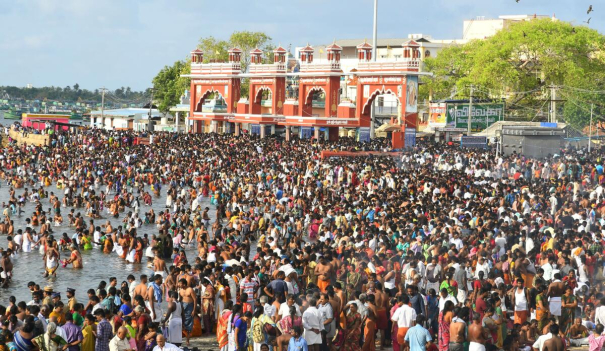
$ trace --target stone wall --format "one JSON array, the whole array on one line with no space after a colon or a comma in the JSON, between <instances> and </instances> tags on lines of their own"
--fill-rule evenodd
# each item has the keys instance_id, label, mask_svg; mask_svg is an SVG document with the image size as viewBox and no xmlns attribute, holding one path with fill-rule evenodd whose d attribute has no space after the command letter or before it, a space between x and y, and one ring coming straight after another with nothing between
<instances>
[{"instance_id":1,"label":"stone wall","mask_svg":"<svg viewBox=\"0 0 605 351\"><path fill-rule=\"evenodd\" d=\"M27 134L27 136L23 136L21 132L13 130L9 130L9 135L12 139L17 141L18 145L22 145L23 144L40 146L41 145L49 145L50 141L50 135L31 134Z\"/></svg>"}]
</instances>

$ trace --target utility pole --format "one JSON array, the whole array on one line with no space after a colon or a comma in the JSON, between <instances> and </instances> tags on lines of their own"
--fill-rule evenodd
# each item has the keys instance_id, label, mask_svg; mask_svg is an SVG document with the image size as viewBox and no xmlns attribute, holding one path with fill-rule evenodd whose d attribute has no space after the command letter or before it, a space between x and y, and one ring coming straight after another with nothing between
<instances>
[{"instance_id":1,"label":"utility pole","mask_svg":"<svg viewBox=\"0 0 605 351\"><path fill-rule=\"evenodd\" d=\"M104 87L101 88L102 93L102 97L101 112L102 123L103 125L105 124L104 115L104 99L106 88ZM91 124L93 120L91 117ZM92 127L94 127L94 122L93 125Z\"/></svg>"},{"instance_id":2,"label":"utility pole","mask_svg":"<svg viewBox=\"0 0 605 351\"><path fill-rule=\"evenodd\" d=\"M149 108L148 126L148 131L151 131L151 124L152 114L153 98L155 89L152 88L151 91L151 96Z\"/></svg>"},{"instance_id":3,"label":"utility pole","mask_svg":"<svg viewBox=\"0 0 605 351\"><path fill-rule=\"evenodd\" d=\"M374 14L373 35L373 44L372 57L374 62L376 62L377 58L377 22L378 0L374 0Z\"/></svg>"},{"instance_id":4,"label":"utility pole","mask_svg":"<svg viewBox=\"0 0 605 351\"><path fill-rule=\"evenodd\" d=\"M471 84L470 89L469 111L469 113L467 123L467 135L469 136L471 135L472 125L471 126L472 118L473 97L474 89L474 85Z\"/></svg>"},{"instance_id":5,"label":"utility pole","mask_svg":"<svg viewBox=\"0 0 605 351\"><path fill-rule=\"evenodd\" d=\"M556 112L557 114L556 107L556 103L557 99L556 94L556 86L552 85L551 88L551 120L548 122L555 123L557 122Z\"/></svg>"},{"instance_id":6,"label":"utility pole","mask_svg":"<svg viewBox=\"0 0 605 351\"><path fill-rule=\"evenodd\" d=\"M591 151L592 135L592 128L593 114L593 110L594 104L591 104L590 124L589 131L589 138L588 151L589 155Z\"/></svg>"}]
</instances>

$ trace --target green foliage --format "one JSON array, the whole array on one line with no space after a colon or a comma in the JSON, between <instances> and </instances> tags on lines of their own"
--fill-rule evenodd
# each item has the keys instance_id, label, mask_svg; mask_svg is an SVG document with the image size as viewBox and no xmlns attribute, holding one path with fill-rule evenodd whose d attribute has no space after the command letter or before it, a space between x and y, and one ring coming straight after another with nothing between
<instances>
[{"instance_id":1,"label":"green foliage","mask_svg":"<svg viewBox=\"0 0 605 351\"><path fill-rule=\"evenodd\" d=\"M247 68L250 62L250 53L253 49L258 48L262 50L266 53L267 51L266 45L269 44L272 38L263 32L237 31L230 36L229 43L230 47L236 47L242 50L242 70L247 73ZM273 60L271 53L269 60Z\"/></svg>"},{"instance_id":2,"label":"green foliage","mask_svg":"<svg viewBox=\"0 0 605 351\"><path fill-rule=\"evenodd\" d=\"M236 47L242 50L242 71L246 72L250 61L250 51L257 47L265 52L265 63L273 63L273 55L272 51L274 48L270 43L271 39L268 35L262 32L236 31L230 37L228 41L218 39L212 36L206 37L199 40L198 48L204 52L204 63L219 62L227 62L229 57L228 50L234 47ZM185 61L177 61L171 66L164 67L156 76L153 80L155 91L154 99L158 104L159 111L167 112L170 108L178 103L181 96L185 90L190 88L190 79L181 77L181 75L190 74L190 60ZM249 79L242 79L241 86L241 96L247 96L249 85Z\"/></svg>"},{"instance_id":3,"label":"green foliage","mask_svg":"<svg viewBox=\"0 0 605 351\"><path fill-rule=\"evenodd\" d=\"M464 45L457 45L444 49L434 58L428 58L425 62L424 70L434 74L434 79L425 79L426 86L420 90L425 99L431 94L433 100L448 98L468 98L471 83L477 87L473 96L480 98L506 98L508 115L532 119L541 108L546 114L549 106L544 102L550 98L550 85L558 86L559 98L573 100L579 107L567 102L558 104L558 113L567 122L580 127L588 122L589 115L584 112L591 101L605 104L605 95L592 95L590 100L574 88L589 90L605 90L605 36L587 27L574 27L570 23L545 19L514 23L489 39L472 41Z\"/></svg>"},{"instance_id":4,"label":"green foliage","mask_svg":"<svg viewBox=\"0 0 605 351\"><path fill-rule=\"evenodd\" d=\"M183 60L177 61L171 66L165 66L156 76L153 80L154 92L154 100L158 108L162 112L168 112L170 108L179 103L181 97L185 90L189 88L190 84L190 78L181 77L181 75L190 73L190 62Z\"/></svg>"},{"instance_id":5,"label":"green foliage","mask_svg":"<svg viewBox=\"0 0 605 351\"><path fill-rule=\"evenodd\" d=\"M12 99L37 100L54 100L67 102L90 101L101 102L102 98L101 90L97 89L93 91L81 88L77 83L72 87L66 86L65 88L50 86L52 87L41 87L23 88L12 86L0 86L0 96L4 96L3 92L7 93ZM126 102L131 101L135 103L149 97L149 93L145 91L138 92L132 91L130 87L121 87L110 93L116 97ZM109 101L106 98L106 103Z\"/></svg>"},{"instance_id":6,"label":"green foliage","mask_svg":"<svg viewBox=\"0 0 605 351\"><path fill-rule=\"evenodd\" d=\"M228 51L230 47L230 43L226 41L222 40L218 40L212 36L210 36L205 38L201 38L197 47L202 50L204 54L204 63L215 62L226 62L229 56Z\"/></svg>"}]
</instances>

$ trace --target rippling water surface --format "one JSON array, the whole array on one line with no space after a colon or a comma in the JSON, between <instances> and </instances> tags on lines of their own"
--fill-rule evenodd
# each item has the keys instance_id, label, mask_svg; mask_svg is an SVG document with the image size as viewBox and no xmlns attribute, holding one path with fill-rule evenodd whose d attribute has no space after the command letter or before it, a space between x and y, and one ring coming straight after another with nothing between
<instances>
[{"instance_id":1,"label":"rippling water surface","mask_svg":"<svg viewBox=\"0 0 605 351\"><path fill-rule=\"evenodd\" d=\"M81 251L84 264L84 269L73 269L70 264L67 268L59 267L56 278L44 278L42 255L37 248L28 253L19 252L16 257L12 259L14 266L12 283L6 288L0 288L0 304L7 306L10 296L15 296L17 300L29 302L32 298L26 283L33 281L42 287L50 286L56 291L61 293L63 302L67 300L65 293L67 288L76 288L76 299L85 304L88 300L86 291L92 288L96 289L101 280L108 282L110 277L116 277L119 285L132 273L137 279L142 274L153 274L152 269L146 267L146 258L139 264L129 264L114 253L105 254L98 248L86 251ZM153 208L156 215L161 211L165 210L166 192L167 186L163 186L160 198L153 198L153 206L147 206L141 201L139 216L144 219L144 213ZM64 218L64 224L59 227L52 227L54 239L58 239L65 232L71 238L75 232L74 228L69 227L67 221L67 214L72 208L61 207L61 212ZM27 202L24 208L25 212L19 218L15 215L11 218L14 222L16 233L18 229L25 229L26 219L30 217L35 207L34 203ZM123 224L122 219L130 209L126 208L126 213L122 213L119 219L113 218L103 211L103 219L98 219L94 221L95 226L99 226L109 220L114 228ZM153 225L144 225L136 231L138 236L158 234L157 226ZM3 180L0 190L0 203L9 201L9 188ZM54 192L62 199L63 190L58 190L54 184L45 188L49 193ZM187 256L191 262L196 254L194 248L186 249ZM7 235L0 235L0 247L7 248ZM48 199L42 199L42 205L46 212L50 207ZM4 125L11 125L13 121L0 118L0 123ZM61 259L69 257L69 251L61 251ZM200 206L213 208L207 199ZM85 208L78 208L75 213L79 212L84 216ZM212 209L209 213L213 222L215 213ZM24 188L15 190L17 195L23 193ZM87 226L91 218L83 217ZM106 190L104 185L98 190Z\"/></svg>"}]
</instances>

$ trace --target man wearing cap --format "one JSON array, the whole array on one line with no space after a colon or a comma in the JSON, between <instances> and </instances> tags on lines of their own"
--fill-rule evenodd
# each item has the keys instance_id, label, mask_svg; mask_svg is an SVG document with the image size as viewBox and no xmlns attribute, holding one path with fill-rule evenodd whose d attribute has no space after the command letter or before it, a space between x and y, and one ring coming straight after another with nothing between
<instances>
[{"instance_id":1,"label":"man wearing cap","mask_svg":"<svg viewBox=\"0 0 605 351\"><path fill-rule=\"evenodd\" d=\"M44 289L44 299L42 300L42 304L50 306L52 309L54 306L52 300L53 288L49 286L46 286Z\"/></svg>"},{"instance_id":2,"label":"man wearing cap","mask_svg":"<svg viewBox=\"0 0 605 351\"><path fill-rule=\"evenodd\" d=\"M71 288L67 288L66 293L66 295L68 299L68 309L71 313L72 312L75 310L75 306L77 303L77 301L75 297L75 289Z\"/></svg>"}]
</instances>

